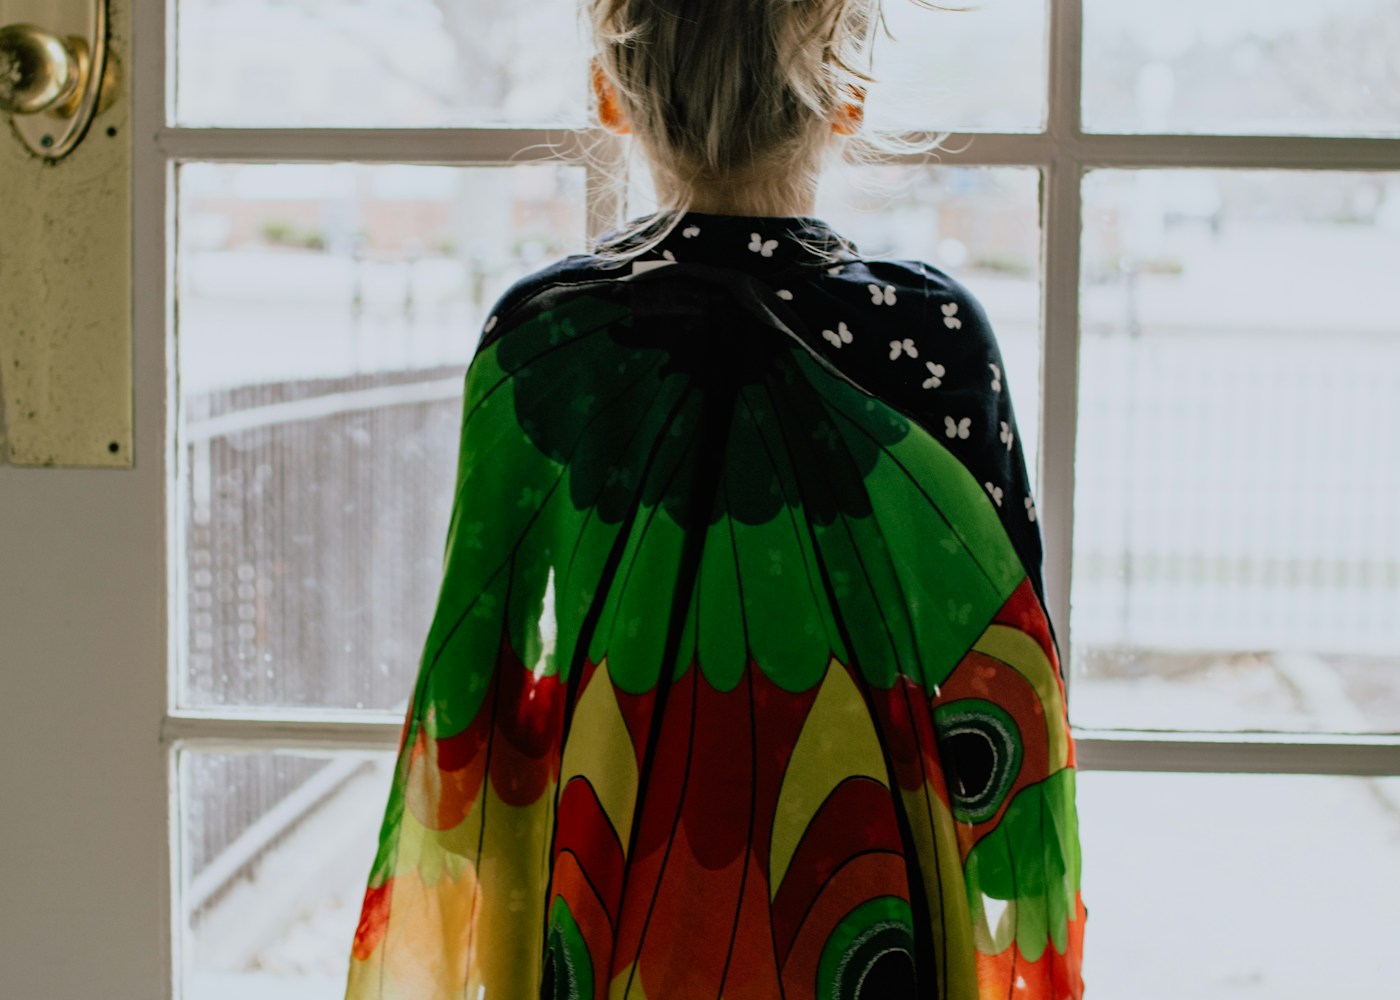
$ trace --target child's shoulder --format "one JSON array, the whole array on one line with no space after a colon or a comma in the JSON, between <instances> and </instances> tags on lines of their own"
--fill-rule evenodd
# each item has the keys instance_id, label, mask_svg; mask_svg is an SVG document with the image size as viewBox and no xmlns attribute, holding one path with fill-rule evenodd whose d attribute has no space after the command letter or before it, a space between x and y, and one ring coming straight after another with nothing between
<instances>
[{"instance_id":1,"label":"child's shoulder","mask_svg":"<svg viewBox=\"0 0 1400 1000\"><path fill-rule=\"evenodd\" d=\"M955 333L965 345L978 345L991 350L995 337L985 310L976 295L958 279L932 264L918 260L862 257L818 270L809 278L811 286L823 293L823 297L858 313L863 319L878 320L883 329L902 329L917 340L940 334Z\"/></svg>"},{"instance_id":2,"label":"child's shoulder","mask_svg":"<svg viewBox=\"0 0 1400 1000\"><path fill-rule=\"evenodd\" d=\"M575 254L559 260L526 275L509 286L496 302L488 320L488 325L493 326L540 293L553 288L613 277L625 276L631 270L627 266L601 260L593 255Z\"/></svg>"},{"instance_id":3,"label":"child's shoulder","mask_svg":"<svg viewBox=\"0 0 1400 1000\"><path fill-rule=\"evenodd\" d=\"M901 291L918 300L959 301L980 306L971 289L944 270L927 262L893 258L862 258L853 261L843 262L826 269L818 277L823 283L844 284L866 290L874 297L875 290L863 286L879 286L883 290L893 287L896 298Z\"/></svg>"}]
</instances>

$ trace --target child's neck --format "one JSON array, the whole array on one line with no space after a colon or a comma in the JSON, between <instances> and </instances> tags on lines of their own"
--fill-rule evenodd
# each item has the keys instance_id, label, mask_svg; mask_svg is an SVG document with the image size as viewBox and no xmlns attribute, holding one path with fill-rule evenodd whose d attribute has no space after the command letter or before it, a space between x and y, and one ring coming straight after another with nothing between
<instances>
[{"instance_id":1,"label":"child's neck","mask_svg":"<svg viewBox=\"0 0 1400 1000\"><path fill-rule=\"evenodd\" d=\"M810 216L814 211L817 183L816 172L793 170L785 176L774 176L774 171L757 171L742 177L731 177L721 181L684 180L653 169L653 180L661 205L669 207L683 205L695 212L716 215L768 217Z\"/></svg>"},{"instance_id":2,"label":"child's neck","mask_svg":"<svg viewBox=\"0 0 1400 1000\"><path fill-rule=\"evenodd\" d=\"M778 192L737 188L713 190L693 190L689 200L689 210L700 213L716 215L767 217L809 216L814 212L815 192ZM681 203L681 199L673 199L672 204Z\"/></svg>"}]
</instances>

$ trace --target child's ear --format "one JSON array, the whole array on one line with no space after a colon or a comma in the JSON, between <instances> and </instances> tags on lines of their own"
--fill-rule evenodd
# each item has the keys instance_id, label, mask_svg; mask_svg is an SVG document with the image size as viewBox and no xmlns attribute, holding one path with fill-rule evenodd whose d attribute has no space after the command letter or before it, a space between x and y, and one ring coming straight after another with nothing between
<instances>
[{"instance_id":1,"label":"child's ear","mask_svg":"<svg viewBox=\"0 0 1400 1000\"><path fill-rule=\"evenodd\" d=\"M866 94L865 88L850 84L848 88L848 101L841 105L833 119L832 129L836 134L849 136L858 133L863 126Z\"/></svg>"},{"instance_id":2,"label":"child's ear","mask_svg":"<svg viewBox=\"0 0 1400 1000\"><path fill-rule=\"evenodd\" d=\"M598 118L601 125L610 131L620 135L630 134L631 129L622 110L615 87L608 78L601 64L595 59L591 66L591 82Z\"/></svg>"}]
</instances>

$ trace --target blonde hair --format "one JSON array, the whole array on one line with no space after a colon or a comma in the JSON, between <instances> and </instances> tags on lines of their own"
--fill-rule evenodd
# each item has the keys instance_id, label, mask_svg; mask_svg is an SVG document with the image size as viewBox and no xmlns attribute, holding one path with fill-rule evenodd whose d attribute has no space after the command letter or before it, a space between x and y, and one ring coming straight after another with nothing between
<instances>
[{"instance_id":1,"label":"blonde hair","mask_svg":"<svg viewBox=\"0 0 1400 1000\"><path fill-rule=\"evenodd\" d=\"M622 112L647 154L666 211L642 232L625 233L636 252L636 237L653 244L691 206L698 192L744 190L757 205L792 203L792 195L815 191L825 154L833 145L832 123L842 117L848 105L859 105L870 76L870 50L880 18L880 0L587 0L598 65L615 92Z\"/></svg>"}]
</instances>

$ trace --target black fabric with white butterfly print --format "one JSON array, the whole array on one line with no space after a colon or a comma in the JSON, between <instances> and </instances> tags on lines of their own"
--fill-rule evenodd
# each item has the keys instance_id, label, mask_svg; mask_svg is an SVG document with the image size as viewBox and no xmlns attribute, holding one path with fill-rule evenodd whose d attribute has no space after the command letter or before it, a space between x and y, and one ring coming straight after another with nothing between
<instances>
[{"instance_id":1,"label":"black fabric with white butterfly print","mask_svg":"<svg viewBox=\"0 0 1400 1000\"><path fill-rule=\"evenodd\" d=\"M690 213L655 247L628 264L607 263L588 255L571 256L518 282L500 300L487 324L488 334L500 316L545 287L595 280L679 262L740 269L761 280L821 339L815 341L834 365L865 389L906 412L961 460L987 491L1039 597L1044 602L1041 537L1010 394L1010 384L991 325L980 303L964 286L938 268L919 261L865 259L854 245L821 221L810 217L737 217Z\"/></svg>"}]
</instances>

